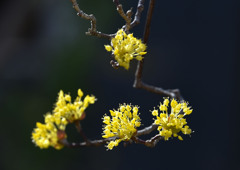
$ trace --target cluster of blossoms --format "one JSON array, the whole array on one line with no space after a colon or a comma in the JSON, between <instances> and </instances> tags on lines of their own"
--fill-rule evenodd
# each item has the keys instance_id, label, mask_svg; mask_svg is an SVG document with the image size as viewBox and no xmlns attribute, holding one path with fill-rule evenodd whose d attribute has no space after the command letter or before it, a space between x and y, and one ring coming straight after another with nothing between
<instances>
[{"instance_id":1,"label":"cluster of blossoms","mask_svg":"<svg viewBox=\"0 0 240 170\"><path fill-rule=\"evenodd\" d=\"M58 141L63 139L67 137L65 133L64 132L65 128L68 123L65 118L62 118L61 123L58 122L54 116L55 115L47 114L45 117L45 124L40 123L38 122L36 123L36 127L33 132L32 135L32 139L35 144L42 149L44 148L48 148L50 146L54 147L56 149L60 149L64 146L58 142Z\"/></svg>"},{"instance_id":2,"label":"cluster of blossoms","mask_svg":"<svg viewBox=\"0 0 240 170\"><path fill-rule=\"evenodd\" d=\"M103 134L104 132L103 138L108 138L113 137L113 140L108 143L107 148L111 150L112 150L114 146L118 146L119 142L123 141L127 141L129 140L136 134L137 130L136 128L140 126L141 124L137 106L133 106L126 104L119 106L118 110L110 110L110 113L112 117L105 115L103 118L103 123L105 124Z\"/></svg>"},{"instance_id":3,"label":"cluster of blossoms","mask_svg":"<svg viewBox=\"0 0 240 170\"><path fill-rule=\"evenodd\" d=\"M57 103L56 102L56 106L53 111L54 115L59 118L64 117L68 120L67 121L71 123L76 120L82 120L80 119L84 118L84 112L85 110L89 105L94 103L96 99L94 96L90 96L88 95L82 100L83 93L80 88L78 91L78 95L73 103L72 104L71 96L67 94L64 94L62 90L60 91Z\"/></svg>"},{"instance_id":4,"label":"cluster of blossoms","mask_svg":"<svg viewBox=\"0 0 240 170\"><path fill-rule=\"evenodd\" d=\"M45 116L45 122L44 124L37 122L34 130L32 134L32 140L38 147L43 148L48 148L50 145L56 149L61 149L63 146L62 141L67 138L65 131L67 124L84 119L85 115L84 111L90 105L88 104L93 104L96 100L94 96L87 95L82 101L83 92L79 88L78 95L72 104L71 96L60 91L55 107L52 114L48 112ZM109 138L110 143L108 141L107 147L110 151L113 147L118 146L121 141L128 141L134 137L137 133L137 129L141 124L141 120L138 111L138 107L127 104L124 104L119 106L118 110L110 110L111 116L104 115L103 120L104 125L103 130L103 138ZM183 117L191 114L193 110L188 105L188 103L183 101L179 103L174 99L170 101L167 97L163 102L164 103L160 103L159 110L155 109L152 111L152 115L156 117L154 124L158 125L158 129L160 136L164 137L165 141L172 137L178 137L179 141L184 139L178 134L181 132L188 135L192 133L192 131L187 124L186 119ZM171 109L170 113L168 112L169 106Z\"/></svg>"},{"instance_id":5,"label":"cluster of blossoms","mask_svg":"<svg viewBox=\"0 0 240 170\"><path fill-rule=\"evenodd\" d=\"M178 103L176 100L172 99L171 102L171 111L169 115L168 111L169 103L169 99L166 98L163 103L160 104L159 109L161 112L159 115L158 110L153 109L152 114L154 116L156 116L156 119L154 123L157 125L159 125L158 128L159 134L164 137L165 140L167 140L171 137L178 137L179 140L183 140L183 138L177 133L181 132L184 134L191 134L192 132L190 128L186 125L187 123L185 118L183 117L186 115L188 115L192 113L192 111L191 107L188 107L188 103L184 102Z\"/></svg>"},{"instance_id":6,"label":"cluster of blossoms","mask_svg":"<svg viewBox=\"0 0 240 170\"><path fill-rule=\"evenodd\" d=\"M60 149L64 146L58 141L60 141L67 137L65 133L65 129L67 124L78 120L82 120L85 116L84 110L87 108L89 104L93 104L96 100L94 96L91 96L87 95L82 101L81 99L83 95L83 93L79 88L78 92L78 96L72 104L71 100L71 96L67 94L66 94L61 90L59 93L58 99L52 114L48 113L45 117L45 124L40 123L38 122L36 123L36 127L32 133L32 139L35 144L41 148L47 148L51 146L57 149Z\"/></svg>"},{"instance_id":7,"label":"cluster of blossoms","mask_svg":"<svg viewBox=\"0 0 240 170\"><path fill-rule=\"evenodd\" d=\"M115 59L119 64L121 66L128 70L129 69L130 61L133 59L139 60L139 61L143 59L142 55L144 55L148 52L145 52L146 48L146 46L141 40L134 37L133 34L127 34L122 30L124 29L120 29L117 33L115 37L111 39L111 46L109 45L105 45L105 49L110 52L111 50L115 57Z\"/></svg>"}]
</instances>

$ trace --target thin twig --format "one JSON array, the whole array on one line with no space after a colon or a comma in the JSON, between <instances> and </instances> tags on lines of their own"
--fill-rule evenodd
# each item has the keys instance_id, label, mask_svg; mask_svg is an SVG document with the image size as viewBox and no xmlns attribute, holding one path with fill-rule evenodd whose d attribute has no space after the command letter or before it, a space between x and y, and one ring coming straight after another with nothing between
<instances>
[{"instance_id":1,"label":"thin twig","mask_svg":"<svg viewBox=\"0 0 240 170\"><path fill-rule=\"evenodd\" d=\"M97 140L93 140L87 139L87 141L79 143L74 143L76 142L70 143L67 141L68 140L64 138L63 140L59 141L62 144L67 147L73 148L78 147L96 146L100 146L106 144L106 143L111 141L117 139L117 137L113 137L104 139ZM138 140L138 143L143 144L143 141L136 137L140 136L148 134L155 130L157 127L157 125L153 124L141 130L137 131L137 133L133 138L133 142L135 139ZM153 139L151 139L147 141L144 141L146 143L145 146L152 147L152 144L148 144L153 142Z\"/></svg>"},{"instance_id":2,"label":"thin twig","mask_svg":"<svg viewBox=\"0 0 240 170\"><path fill-rule=\"evenodd\" d=\"M87 137L83 131L79 120L78 120L74 122L76 128L78 132L82 137L86 143L89 143L89 141Z\"/></svg>"},{"instance_id":3,"label":"thin twig","mask_svg":"<svg viewBox=\"0 0 240 170\"><path fill-rule=\"evenodd\" d=\"M115 139L111 138L106 138L108 139L95 140L91 141L90 139L89 142L74 143L73 141L73 143L69 143L66 139L59 142L62 144L67 147L72 148L81 147L85 147L92 146L97 147L105 144L110 141L116 139L114 138Z\"/></svg>"},{"instance_id":4,"label":"thin twig","mask_svg":"<svg viewBox=\"0 0 240 170\"><path fill-rule=\"evenodd\" d=\"M143 140L137 137L133 137L132 139L135 143L140 144L146 145L146 141Z\"/></svg>"},{"instance_id":5,"label":"thin twig","mask_svg":"<svg viewBox=\"0 0 240 170\"><path fill-rule=\"evenodd\" d=\"M152 86L142 82L142 76L144 60L143 58L142 60L138 62L137 68L135 74L135 80L133 86L135 88L141 88L154 93L166 96L173 98L179 99L180 100L182 98L178 89L175 89L165 90L159 87ZM145 29L144 32L143 41L146 45L147 44L150 32L151 18L152 20L153 11L155 3L155 0L150 0L149 5L146 21Z\"/></svg>"},{"instance_id":6,"label":"thin twig","mask_svg":"<svg viewBox=\"0 0 240 170\"><path fill-rule=\"evenodd\" d=\"M141 14L144 8L144 4L143 6L145 0L139 0L137 7L137 8L134 19L132 22L132 17L131 19L133 13L132 12L132 8L126 12L126 15L121 8L122 8L122 6L119 2L118 0L113 0L113 1L117 7L117 10L122 18L124 19L126 23L126 24L121 28L125 30L125 32L129 33L130 28L131 29L140 23Z\"/></svg>"},{"instance_id":7,"label":"thin twig","mask_svg":"<svg viewBox=\"0 0 240 170\"><path fill-rule=\"evenodd\" d=\"M160 94L158 95L166 96L180 100L182 100L182 97L181 97L179 89L170 89L166 90L162 88L149 85L142 82L141 81L140 87L137 88L141 88L153 93Z\"/></svg>"},{"instance_id":8,"label":"thin twig","mask_svg":"<svg viewBox=\"0 0 240 170\"><path fill-rule=\"evenodd\" d=\"M100 38L104 38L111 39L116 34L108 34L102 33L98 31L97 32L96 23L96 19L94 15L92 14L89 15L83 12L79 7L79 5L78 5L76 0L71 0L72 4L73 4L73 8L77 11L77 15L82 18L88 20L90 20L91 26L92 27L87 30L89 31L85 33L88 35L90 35L95 36Z\"/></svg>"},{"instance_id":9,"label":"thin twig","mask_svg":"<svg viewBox=\"0 0 240 170\"><path fill-rule=\"evenodd\" d=\"M145 145L149 147L155 147L158 142L163 139L164 139L162 136L161 137L159 133L158 135L157 135L153 137L149 140L147 140Z\"/></svg>"},{"instance_id":10,"label":"thin twig","mask_svg":"<svg viewBox=\"0 0 240 170\"><path fill-rule=\"evenodd\" d=\"M130 25L130 29L131 29L140 23L141 14L144 9L144 4L145 0L139 0L138 3L137 7L137 11L136 11L134 19L131 23Z\"/></svg>"},{"instance_id":11,"label":"thin twig","mask_svg":"<svg viewBox=\"0 0 240 170\"><path fill-rule=\"evenodd\" d=\"M158 127L157 125L153 124L148 127L143 128L145 129L139 130L138 129L136 136L140 136L145 135L150 133Z\"/></svg>"},{"instance_id":12,"label":"thin twig","mask_svg":"<svg viewBox=\"0 0 240 170\"><path fill-rule=\"evenodd\" d=\"M128 34L130 27L131 22L132 18L131 20L132 13L132 9L128 10L126 14L125 13L123 9L121 4L120 3L117 7L117 10L120 16L125 20L126 24L127 25L123 26L125 30L125 32L127 32Z\"/></svg>"},{"instance_id":13,"label":"thin twig","mask_svg":"<svg viewBox=\"0 0 240 170\"><path fill-rule=\"evenodd\" d=\"M147 16L145 28L143 39L143 43L147 44L148 39L149 35L150 29L151 20L153 11L154 5L155 0L150 0L149 5ZM142 88L142 83L141 79L142 77L143 67L144 59L142 59L142 60L138 62L137 71L136 69L135 78L134 87L137 88Z\"/></svg>"},{"instance_id":14,"label":"thin twig","mask_svg":"<svg viewBox=\"0 0 240 170\"><path fill-rule=\"evenodd\" d=\"M143 140L137 137L136 136L132 138L133 141L138 144L142 144L148 147L155 147L158 142L164 138L158 134L159 135L156 135L150 139L145 141L146 140Z\"/></svg>"}]
</instances>

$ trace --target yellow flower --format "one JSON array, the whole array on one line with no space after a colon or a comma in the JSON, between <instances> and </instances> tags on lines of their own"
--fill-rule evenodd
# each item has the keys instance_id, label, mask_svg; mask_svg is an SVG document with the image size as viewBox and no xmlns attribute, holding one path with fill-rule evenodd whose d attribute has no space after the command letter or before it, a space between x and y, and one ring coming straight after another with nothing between
<instances>
[{"instance_id":1,"label":"yellow flower","mask_svg":"<svg viewBox=\"0 0 240 170\"><path fill-rule=\"evenodd\" d=\"M84 112L86 108L87 108L89 104L93 104L96 100L95 96L91 96L87 95L82 101L83 92L79 89L78 92L78 96L72 104L71 97L71 96L67 94L64 94L62 90L59 93L58 99L52 114L48 113L45 117L45 124L44 124L37 122L36 125L37 126L32 133L32 139L35 144L41 148L47 148L51 146L57 149L60 149L64 146L58 141L60 141L66 138L65 129L67 124L72 122L76 120L82 120L85 116Z\"/></svg>"},{"instance_id":2,"label":"yellow flower","mask_svg":"<svg viewBox=\"0 0 240 170\"><path fill-rule=\"evenodd\" d=\"M76 120L80 120L83 119L85 110L89 105L90 104L94 104L96 100L97 99L93 96L90 96L88 95L82 100L83 93L80 88L78 91L78 96L74 101L73 103L71 100L71 96L67 94L63 94L65 93L61 90L59 93L58 99L56 103L56 105L53 111L53 113L58 120L57 123L58 123L62 122L60 120L63 116L68 122L72 122Z\"/></svg>"},{"instance_id":3,"label":"yellow flower","mask_svg":"<svg viewBox=\"0 0 240 170\"><path fill-rule=\"evenodd\" d=\"M122 30L124 29L120 29L117 33L115 37L111 39L111 46L109 45L105 45L105 49L110 52L111 50L115 57L115 59L119 64L121 66L128 70L129 69L130 61L133 59L139 60L139 61L143 59L142 55L144 55L148 52L145 52L146 48L146 45L142 43L142 41L141 40L134 37L133 34L128 34L128 35Z\"/></svg>"},{"instance_id":4,"label":"yellow flower","mask_svg":"<svg viewBox=\"0 0 240 170\"><path fill-rule=\"evenodd\" d=\"M118 146L119 142L123 141L127 141L131 139L131 137L135 135L137 130L136 128L140 126L141 124L137 106L127 105L129 104L123 104L117 109L119 110L110 110L111 117L106 115L103 118L103 123L105 124L103 130L103 136L101 137L105 138L116 137L116 140L110 141L107 146L108 149L112 150L114 146Z\"/></svg>"},{"instance_id":5,"label":"yellow flower","mask_svg":"<svg viewBox=\"0 0 240 170\"><path fill-rule=\"evenodd\" d=\"M47 114L45 117L45 124L40 123L38 122L36 123L36 127L32 133L32 140L36 145L42 149L44 148L48 148L50 146L54 147L56 149L60 149L64 146L58 141L67 137L64 131L66 126L66 124L59 124L59 126L56 125L56 120L54 116L55 115ZM60 131L60 126L63 129L61 130Z\"/></svg>"},{"instance_id":6,"label":"yellow flower","mask_svg":"<svg viewBox=\"0 0 240 170\"><path fill-rule=\"evenodd\" d=\"M187 123L185 118L183 117L186 115L188 115L192 113L192 111L191 107L188 107L188 103L183 101L184 102L179 103L174 99L172 99L170 104L171 110L170 114L169 112L168 114L168 108L169 100L170 99L166 98L163 103L164 104L160 103L159 109L161 112L162 113L158 114L158 110L153 109L152 114L154 116L156 116L155 122L153 122L157 125L159 125L158 128L159 134L164 137L165 140L167 140L171 137L178 137L179 140L183 140L183 138L177 133L181 132L184 134L191 134L192 132L192 130L186 125Z\"/></svg>"}]
</instances>

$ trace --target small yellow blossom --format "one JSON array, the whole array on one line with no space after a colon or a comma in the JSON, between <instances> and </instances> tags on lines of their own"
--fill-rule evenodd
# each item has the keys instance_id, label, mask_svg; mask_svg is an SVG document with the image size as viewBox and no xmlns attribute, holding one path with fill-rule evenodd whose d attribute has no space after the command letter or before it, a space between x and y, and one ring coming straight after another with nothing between
<instances>
[{"instance_id":1,"label":"small yellow blossom","mask_svg":"<svg viewBox=\"0 0 240 170\"><path fill-rule=\"evenodd\" d=\"M63 94L65 93L61 90L59 93L58 99L56 103L56 105L53 111L53 114L59 119L58 123L60 123L60 120L63 116L68 122L72 122L76 120L81 120L85 110L89 105L90 104L94 104L96 100L97 99L93 96L90 96L88 95L82 100L83 93L80 88L78 91L78 95L73 103L71 100L71 96L67 94Z\"/></svg>"},{"instance_id":2,"label":"small yellow blossom","mask_svg":"<svg viewBox=\"0 0 240 170\"><path fill-rule=\"evenodd\" d=\"M36 123L36 127L32 133L32 139L35 144L42 149L44 148L48 148L50 146L54 147L56 149L60 149L64 146L58 142L61 140L67 137L64 131L66 126L66 124L60 124L60 126L57 126L56 125L56 120L54 116L50 114L47 114L45 117L45 124L40 123L38 122ZM61 127L62 130L60 130L60 127ZM60 135L61 134L63 135Z\"/></svg>"},{"instance_id":3,"label":"small yellow blossom","mask_svg":"<svg viewBox=\"0 0 240 170\"><path fill-rule=\"evenodd\" d=\"M177 133L181 132L184 134L191 134L192 132L192 130L186 125L187 123L185 118L183 117L186 115L188 115L192 113L192 111L191 107L188 107L188 103L184 102L179 103L174 99L172 99L170 104L171 110L170 114L169 112L168 114L168 108L169 100L170 99L166 98L163 103L160 104L159 109L161 112L162 113L158 114L158 110L153 109L152 114L154 116L156 116L155 122L153 122L157 125L159 125L158 128L159 134L164 137L165 140L167 140L171 137L178 137L179 140L183 140L183 138Z\"/></svg>"},{"instance_id":4,"label":"small yellow blossom","mask_svg":"<svg viewBox=\"0 0 240 170\"><path fill-rule=\"evenodd\" d=\"M127 34L122 30L124 29L120 29L117 33L115 37L111 39L111 46L109 45L105 45L105 49L110 52L111 52L111 50L114 55L116 60L119 64L121 66L128 70L129 69L130 61L133 59L139 60L139 61L143 59L142 55L144 55L148 52L145 52L146 48L146 45L142 43L142 41L141 40L134 37L133 34Z\"/></svg>"},{"instance_id":5,"label":"small yellow blossom","mask_svg":"<svg viewBox=\"0 0 240 170\"><path fill-rule=\"evenodd\" d=\"M123 104L117 109L119 110L110 110L111 117L106 115L103 118L103 123L105 124L103 130L103 136L101 137L106 138L115 137L116 140L110 141L107 146L108 149L112 150L114 146L118 146L118 144L122 141L126 141L130 140L133 135L136 134L137 129L135 129L141 125L141 124L137 106L127 105L129 104Z\"/></svg>"}]
</instances>

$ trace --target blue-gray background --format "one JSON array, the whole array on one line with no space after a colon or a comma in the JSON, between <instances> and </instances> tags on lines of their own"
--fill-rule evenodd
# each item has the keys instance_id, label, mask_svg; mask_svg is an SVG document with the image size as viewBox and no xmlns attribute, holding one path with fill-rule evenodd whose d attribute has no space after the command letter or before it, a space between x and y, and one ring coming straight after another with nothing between
<instances>
[{"instance_id":1,"label":"blue-gray background","mask_svg":"<svg viewBox=\"0 0 240 170\"><path fill-rule=\"evenodd\" d=\"M239 29L240 31L239 0L180 0L156 1L148 48L148 54L145 59L143 80L147 83L165 88L179 88L185 100L189 101L194 110L188 119L189 125L196 132L190 137L184 135L184 141L173 140L159 142L155 148L149 148L139 145L132 145L125 148L121 145L111 151L106 151L106 147L70 149L66 148L59 151L52 148L43 151L31 144L31 133L37 121L43 122L43 115L52 109L60 88L74 96L80 87L86 94L94 94L99 100L87 109L87 117L82 123L86 134L92 139L97 139L101 138L102 127L101 118L109 109L117 108L119 103L126 102L141 106L140 110L143 126L149 126L152 122L150 111L162 101L162 97L142 90L132 88L136 63L132 63L129 71L122 69L115 70L109 65L110 55L105 50L103 45L110 43L106 40L84 35L90 23L77 17L70 1L66 0L18 0L7 1L1 1L0 14L0 108L0 170L45 170L86 169L165 169L205 169L209 170L236 169L239 159L239 89L237 61L240 53ZM88 13L94 13L97 19L98 30L107 33L115 33L124 23L115 10L112 0L97 1L80 0L79 5ZM140 38L143 33L144 22L146 15L146 9L141 20L143 22L133 30L135 36ZM67 126L69 140L76 141L81 141L72 126ZM137 0L127 1L122 0L125 11L132 6L136 10ZM144 7L147 9L148 0Z\"/></svg>"}]
</instances>

